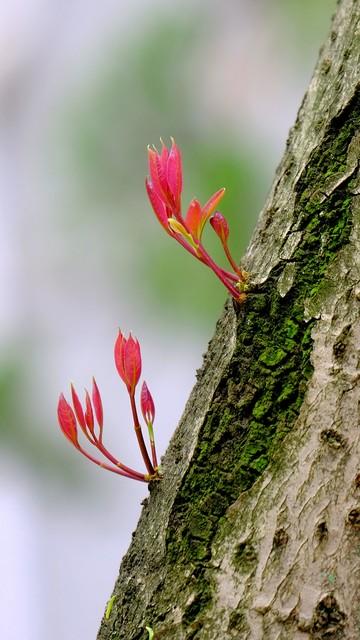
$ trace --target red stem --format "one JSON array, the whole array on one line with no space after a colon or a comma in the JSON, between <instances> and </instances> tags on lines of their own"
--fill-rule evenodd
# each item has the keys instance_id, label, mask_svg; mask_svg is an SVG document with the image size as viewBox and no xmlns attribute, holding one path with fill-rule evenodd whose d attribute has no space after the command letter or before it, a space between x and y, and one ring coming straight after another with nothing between
<instances>
[{"instance_id":1,"label":"red stem","mask_svg":"<svg viewBox=\"0 0 360 640\"><path fill-rule=\"evenodd\" d=\"M171 234L188 252L196 258L200 260L201 260L197 254L196 253L195 249L184 239L180 233L173 233L175 234Z\"/></svg>"},{"instance_id":2,"label":"red stem","mask_svg":"<svg viewBox=\"0 0 360 640\"><path fill-rule=\"evenodd\" d=\"M156 452L155 443L156 442L152 441L150 442L151 446L151 449L153 465L155 469L158 467L157 456Z\"/></svg>"},{"instance_id":3,"label":"red stem","mask_svg":"<svg viewBox=\"0 0 360 640\"><path fill-rule=\"evenodd\" d=\"M238 299L239 295L239 291L230 283L227 280L224 274L222 269L214 262L201 243L199 243L198 248L203 258L205 263L212 269L215 274L225 286L234 298Z\"/></svg>"},{"instance_id":4,"label":"red stem","mask_svg":"<svg viewBox=\"0 0 360 640\"><path fill-rule=\"evenodd\" d=\"M209 255L206 251L201 243L198 244L198 248L203 252L203 256L198 255L193 247L187 243L181 235L182 234L174 234L173 237L192 255L201 262L211 268L229 290L233 296L238 297L238 291L234 289L229 288L230 283L226 283L225 279L227 278L236 282L239 280L239 275L232 274L232 273L220 267L211 259ZM233 293L236 291L236 294Z\"/></svg>"},{"instance_id":5,"label":"red stem","mask_svg":"<svg viewBox=\"0 0 360 640\"><path fill-rule=\"evenodd\" d=\"M239 278L239 276L237 273L235 274L224 269L220 267L219 267L224 276L230 280L235 281L233 282L238 282Z\"/></svg>"},{"instance_id":6,"label":"red stem","mask_svg":"<svg viewBox=\"0 0 360 640\"><path fill-rule=\"evenodd\" d=\"M83 455L95 464L107 470L122 476L136 480L144 482L148 482L144 475L140 476L140 477L132 475L123 471L118 468L111 467L111 466L104 463L98 460L79 446L78 449Z\"/></svg>"},{"instance_id":7,"label":"red stem","mask_svg":"<svg viewBox=\"0 0 360 640\"><path fill-rule=\"evenodd\" d=\"M101 453L116 466L128 473L132 476L136 476L138 479L142 479L145 475L125 465L115 458L105 447L102 443L103 442L99 442L93 446L96 446Z\"/></svg>"},{"instance_id":8,"label":"red stem","mask_svg":"<svg viewBox=\"0 0 360 640\"><path fill-rule=\"evenodd\" d=\"M226 243L222 243L227 258L230 264L234 270L237 274L240 281L245 282L242 272L241 268L237 265L232 257L229 249L227 244Z\"/></svg>"},{"instance_id":9,"label":"red stem","mask_svg":"<svg viewBox=\"0 0 360 640\"><path fill-rule=\"evenodd\" d=\"M134 423L134 427L138 442L141 453L146 467L150 476L154 475L155 471L150 460L145 443L143 437L140 423L138 417L135 400L134 393L129 392L129 394Z\"/></svg>"},{"instance_id":10,"label":"red stem","mask_svg":"<svg viewBox=\"0 0 360 640\"><path fill-rule=\"evenodd\" d=\"M158 467L157 457L155 443L154 435L153 426L152 422L147 422L149 438L151 447L152 460L154 468L157 469Z\"/></svg>"}]
</instances>

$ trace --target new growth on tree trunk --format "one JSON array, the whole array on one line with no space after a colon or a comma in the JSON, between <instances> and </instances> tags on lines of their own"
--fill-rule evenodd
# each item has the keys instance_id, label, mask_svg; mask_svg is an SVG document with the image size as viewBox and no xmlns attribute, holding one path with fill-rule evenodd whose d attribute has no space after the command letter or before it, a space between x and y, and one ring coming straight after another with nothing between
<instances>
[{"instance_id":1,"label":"new growth on tree trunk","mask_svg":"<svg viewBox=\"0 0 360 640\"><path fill-rule=\"evenodd\" d=\"M152 632L154 640L331 640L360 638L360 432L359 421L360 259L360 3L356 0L342 0L292 131L273 186L243 264L251 276L251 288L241 306L229 299L218 324L183 416L162 462L164 477L161 483L150 483L150 492L130 547L122 563L108 611L101 624L97 640L146 640Z\"/></svg>"}]
</instances>

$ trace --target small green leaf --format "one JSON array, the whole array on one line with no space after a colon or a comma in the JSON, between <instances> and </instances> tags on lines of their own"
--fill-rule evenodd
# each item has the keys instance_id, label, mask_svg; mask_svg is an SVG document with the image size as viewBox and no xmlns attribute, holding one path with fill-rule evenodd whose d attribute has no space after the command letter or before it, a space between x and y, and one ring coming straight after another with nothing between
<instances>
[{"instance_id":1,"label":"small green leaf","mask_svg":"<svg viewBox=\"0 0 360 640\"><path fill-rule=\"evenodd\" d=\"M148 635L148 640L153 640L154 638L154 633L153 629L147 626L145 627L148 632L149 636Z\"/></svg>"},{"instance_id":2,"label":"small green leaf","mask_svg":"<svg viewBox=\"0 0 360 640\"><path fill-rule=\"evenodd\" d=\"M108 620L110 616L116 596L114 594L109 600L107 604L105 615L105 619Z\"/></svg>"}]
</instances>

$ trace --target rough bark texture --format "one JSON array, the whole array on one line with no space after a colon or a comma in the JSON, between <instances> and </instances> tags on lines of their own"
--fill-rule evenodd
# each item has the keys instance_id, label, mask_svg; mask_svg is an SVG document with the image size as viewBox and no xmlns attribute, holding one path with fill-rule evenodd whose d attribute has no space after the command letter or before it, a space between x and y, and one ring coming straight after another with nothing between
<instances>
[{"instance_id":1,"label":"rough bark texture","mask_svg":"<svg viewBox=\"0 0 360 640\"><path fill-rule=\"evenodd\" d=\"M360 638L360 435L359 423L360 263L360 30L360 5L356 0L342 0L288 142L286 151L244 264L253 275L253 287L245 303L237 308L229 301L217 328L183 417L163 461L164 480L152 487L131 545L121 567L110 617L102 621L98 640L146 640L145 624L155 629L155 640L276 639L288 640Z\"/></svg>"}]
</instances>

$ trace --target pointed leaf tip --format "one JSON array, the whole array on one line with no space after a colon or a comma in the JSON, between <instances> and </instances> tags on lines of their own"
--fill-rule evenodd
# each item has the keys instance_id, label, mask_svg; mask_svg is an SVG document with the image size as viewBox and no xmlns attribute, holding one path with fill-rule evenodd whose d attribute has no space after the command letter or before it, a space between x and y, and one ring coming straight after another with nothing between
<instances>
[{"instance_id":1,"label":"pointed leaf tip","mask_svg":"<svg viewBox=\"0 0 360 640\"><path fill-rule=\"evenodd\" d=\"M201 221L201 207L199 201L196 199L194 199L190 202L185 219L186 224L192 236L196 239L199 237Z\"/></svg>"},{"instance_id":2,"label":"pointed leaf tip","mask_svg":"<svg viewBox=\"0 0 360 640\"><path fill-rule=\"evenodd\" d=\"M86 398L85 401L86 405L85 418L86 424L88 428L92 435L93 435L94 431L94 415L90 397L89 393L87 389L85 389L85 394Z\"/></svg>"},{"instance_id":3,"label":"pointed leaf tip","mask_svg":"<svg viewBox=\"0 0 360 640\"><path fill-rule=\"evenodd\" d=\"M71 407L64 397L62 392L59 397L58 405L57 410L58 420L61 430L68 440L78 448L77 432L76 419L75 415Z\"/></svg>"},{"instance_id":4,"label":"pointed leaf tip","mask_svg":"<svg viewBox=\"0 0 360 640\"><path fill-rule=\"evenodd\" d=\"M203 230L207 221L215 209L218 205L225 193L225 188L221 188L212 195L202 208L201 222L200 227L199 238L201 238Z\"/></svg>"},{"instance_id":5,"label":"pointed leaf tip","mask_svg":"<svg viewBox=\"0 0 360 640\"><path fill-rule=\"evenodd\" d=\"M115 343L114 352L116 367L120 377L127 387L129 393L133 393L140 377L141 373L141 354L139 342L130 334L127 340L120 332Z\"/></svg>"},{"instance_id":6,"label":"pointed leaf tip","mask_svg":"<svg viewBox=\"0 0 360 640\"><path fill-rule=\"evenodd\" d=\"M224 246L227 242L229 234L229 226L227 221L225 217L217 210L210 219L210 223L216 233Z\"/></svg>"},{"instance_id":7,"label":"pointed leaf tip","mask_svg":"<svg viewBox=\"0 0 360 640\"><path fill-rule=\"evenodd\" d=\"M93 376L92 383L93 381L92 390L92 398L96 419L101 430L103 426L103 407L100 392L95 379Z\"/></svg>"},{"instance_id":8,"label":"pointed leaf tip","mask_svg":"<svg viewBox=\"0 0 360 640\"><path fill-rule=\"evenodd\" d=\"M144 380L141 390L141 398L140 398L142 414L147 425L148 424L153 424L155 416L155 407L153 399L145 381Z\"/></svg>"},{"instance_id":9,"label":"pointed leaf tip","mask_svg":"<svg viewBox=\"0 0 360 640\"><path fill-rule=\"evenodd\" d=\"M80 425L83 430L86 430L86 425L85 418L82 406L77 393L73 384L71 384L71 392L73 405L77 419Z\"/></svg>"},{"instance_id":10,"label":"pointed leaf tip","mask_svg":"<svg viewBox=\"0 0 360 640\"><path fill-rule=\"evenodd\" d=\"M164 202L162 198L154 187L153 182L146 177L145 184L147 193L151 206L161 225L168 231L168 220L166 204Z\"/></svg>"},{"instance_id":11,"label":"pointed leaf tip","mask_svg":"<svg viewBox=\"0 0 360 640\"><path fill-rule=\"evenodd\" d=\"M171 138L172 145L168 157L166 175L169 189L172 195L177 212L180 212L181 204L181 196L183 184L182 171L182 160L180 151L175 142L174 138Z\"/></svg>"}]
</instances>

